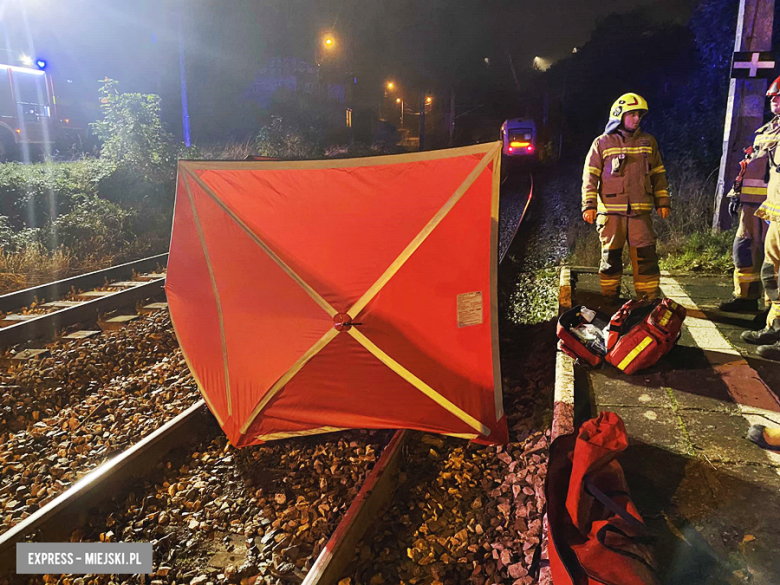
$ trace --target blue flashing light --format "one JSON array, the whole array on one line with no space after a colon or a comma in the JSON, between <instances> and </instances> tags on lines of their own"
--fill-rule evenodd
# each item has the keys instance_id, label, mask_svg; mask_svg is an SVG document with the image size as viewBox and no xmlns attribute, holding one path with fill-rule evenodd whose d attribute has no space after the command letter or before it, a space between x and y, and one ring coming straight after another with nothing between
<instances>
[{"instance_id":1,"label":"blue flashing light","mask_svg":"<svg viewBox=\"0 0 780 585\"><path fill-rule=\"evenodd\" d=\"M47 63L45 60L39 59L37 61L36 59L36 64L38 67L38 68L42 70L46 68L47 64Z\"/></svg>"}]
</instances>

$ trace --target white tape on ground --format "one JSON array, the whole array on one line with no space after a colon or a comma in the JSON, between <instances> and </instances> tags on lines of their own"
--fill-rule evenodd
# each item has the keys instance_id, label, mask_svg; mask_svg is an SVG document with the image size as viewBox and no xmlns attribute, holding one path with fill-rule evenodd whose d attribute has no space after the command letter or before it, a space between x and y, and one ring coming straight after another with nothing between
<instances>
[{"instance_id":1,"label":"white tape on ground","mask_svg":"<svg viewBox=\"0 0 780 585\"><path fill-rule=\"evenodd\" d=\"M688 315L685 321L685 325L698 347L702 349L713 368L721 377L734 401L738 405L741 415L751 424L762 424L768 427L780 428L780 400L766 385L757 373L723 335L712 321ZM669 276L662 276L660 287L665 296L688 308L701 310L675 279ZM780 466L780 453L765 451L770 462Z\"/></svg>"}]
</instances>

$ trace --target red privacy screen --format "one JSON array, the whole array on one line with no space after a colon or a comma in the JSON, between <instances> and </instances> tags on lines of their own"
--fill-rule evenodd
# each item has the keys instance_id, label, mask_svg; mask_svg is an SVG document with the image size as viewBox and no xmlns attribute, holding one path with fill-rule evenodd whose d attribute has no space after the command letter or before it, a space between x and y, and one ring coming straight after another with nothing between
<instances>
[{"instance_id":1,"label":"red privacy screen","mask_svg":"<svg viewBox=\"0 0 780 585\"><path fill-rule=\"evenodd\" d=\"M409 428L500 444L508 439L503 412L497 336L496 285L500 143L432 152L358 159L302 162L180 161L166 289L175 330L186 359L207 403L233 445L242 446L275 439L353 428Z\"/></svg>"}]
</instances>

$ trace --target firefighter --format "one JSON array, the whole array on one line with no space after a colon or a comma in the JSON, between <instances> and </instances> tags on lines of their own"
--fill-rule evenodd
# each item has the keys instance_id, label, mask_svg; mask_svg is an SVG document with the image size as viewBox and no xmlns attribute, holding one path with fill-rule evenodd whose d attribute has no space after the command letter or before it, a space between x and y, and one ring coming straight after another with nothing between
<instances>
[{"instance_id":1,"label":"firefighter","mask_svg":"<svg viewBox=\"0 0 780 585\"><path fill-rule=\"evenodd\" d=\"M732 216L738 217L738 227L733 245L734 279L734 292L731 300L719 304L720 310L730 312L758 312L758 300L761 296L761 276L760 272L764 255L764 242L768 224L754 214L766 198L767 189L766 176L768 163L765 149L762 148L767 135L772 132L773 121L759 128L755 134L753 145L745 149L746 156L740 163L740 170L732 188L728 194L729 211Z\"/></svg>"},{"instance_id":2,"label":"firefighter","mask_svg":"<svg viewBox=\"0 0 780 585\"><path fill-rule=\"evenodd\" d=\"M604 134L595 139L587 156L583 173L582 202L583 219L589 223L596 223L602 247L599 275L602 295L618 303L622 273L622 252L628 242L634 277L634 286L638 299L653 299L658 297L660 274L651 214L654 208L664 220L671 210L666 174L655 138L639 129L640 121L648 110L647 102L636 93L626 93L614 102Z\"/></svg>"},{"instance_id":3,"label":"firefighter","mask_svg":"<svg viewBox=\"0 0 780 585\"><path fill-rule=\"evenodd\" d=\"M760 345L757 351L762 357L780 361L780 297L778 289L778 275L780 268L780 153L777 146L780 141L780 76L772 84L766 94L770 99L770 107L774 117L770 122L757 131L748 167L754 164L768 166L768 182L766 199L755 212L755 216L768 222L764 246L764 257L760 274L765 293L771 303L766 320L766 327L759 331L746 331L742 333L742 339L750 343Z\"/></svg>"}]
</instances>

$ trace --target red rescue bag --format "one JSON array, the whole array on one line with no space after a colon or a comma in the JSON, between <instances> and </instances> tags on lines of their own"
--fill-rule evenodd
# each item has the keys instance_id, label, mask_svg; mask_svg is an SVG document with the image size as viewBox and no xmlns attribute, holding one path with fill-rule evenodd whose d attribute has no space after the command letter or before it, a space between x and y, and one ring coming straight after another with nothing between
<instances>
[{"instance_id":1,"label":"red rescue bag","mask_svg":"<svg viewBox=\"0 0 780 585\"><path fill-rule=\"evenodd\" d=\"M578 433L558 437L551 445L549 465L545 488L547 500L548 532L548 553L553 582L557 585L655 585L659 582L650 546L652 538L633 502L621 467L615 458L628 446L624 423L615 413L602 412L597 419L591 419L581 426Z\"/></svg>"},{"instance_id":2,"label":"red rescue bag","mask_svg":"<svg viewBox=\"0 0 780 585\"><path fill-rule=\"evenodd\" d=\"M686 315L686 309L669 298L650 302L633 300L626 302L609 320L604 315L581 306L575 307L561 315L557 324L558 348L573 358L581 360L595 366L605 360L626 373L631 374L653 365L675 345L680 336L682 325Z\"/></svg>"},{"instance_id":3,"label":"red rescue bag","mask_svg":"<svg viewBox=\"0 0 780 585\"><path fill-rule=\"evenodd\" d=\"M629 301L611 318L607 342L608 350L606 361L626 373L631 374L651 366L672 349L680 337L682 325L686 316L686 309L671 299L664 299L650 304L652 311L635 325L631 326L632 310L642 310L643 306L640 301Z\"/></svg>"}]
</instances>

